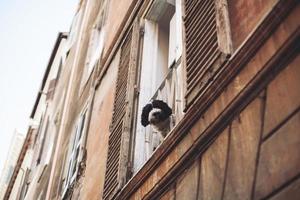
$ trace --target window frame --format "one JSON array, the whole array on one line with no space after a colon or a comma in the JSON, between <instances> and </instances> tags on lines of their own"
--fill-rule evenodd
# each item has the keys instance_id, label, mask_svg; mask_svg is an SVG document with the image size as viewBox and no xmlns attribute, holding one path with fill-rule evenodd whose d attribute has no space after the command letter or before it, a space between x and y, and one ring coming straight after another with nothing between
<instances>
[{"instance_id":1,"label":"window frame","mask_svg":"<svg viewBox=\"0 0 300 200\"><path fill-rule=\"evenodd\" d=\"M143 58L143 54L140 49L145 48L143 42L143 37L145 37L145 31L143 21L140 20L145 16L145 14L153 4L154 0L152 0L149 2L141 3L142 9L137 16L133 21L133 23L129 23L128 27L121 33L124 33L118 40L117 44L115 48L114 52L118 50L122 43L125 39L127 34L133 29L137 22L139 31L137 31L138 33L133 34L135 41L132 46L132 50L138 51L136 54L130 55L131 62L137 65L136 73L129 77L135 77L136 81L132 80L128 82L134 81L134 85L130 84L128 85L133 86L130 90L130 92L134 91L134 96L133 100L129 98L127 102L130 106L125 115L129 120L125 120L128 126L124 130L125 134L122 132L121 137L126 139L126 141L120 145L121 153L129 146L128 156L126 150L125 155L126 158L119 162L118 168L118 172L122 171L122 176L119 175L116 179L117 183L117 186L113 188L109 188L109 192L112 192L108 195L105 195L105 191L107 193L108 189L104 186L103 199L108 199L116 197L121 188L127 183L130 178L134 178L134 174L138 172L139 170L143 171L145 170L144 166L150 162L154 163L152 155L146 160L136 169L134 169L134 163L136 159L135 150L137 143L136 137L138 136L137 131L136 125L140 122L138 119L138 106L140 98L139 98L141 90L140 86L141 76L141 71ZM183 94L182 99L183 109L186 107L185 94L187 89L186 62L186 51L185 47L186 45L185 34L186 34L184 21L183 16L185 16L184 7L185 9L185 2L186 1L182 0L180 4L181 6L181 12L182 20L181 18L182 30L182 50L181 54L178 59L180 63L177 67L181 69L182 82L182 86ZM124 172L128 172L129 170L133 173L129 176L123 176ZM167 137L169 142L173 134L169 134ZM107 179L107 172L105 175L105 184ZM216 1L227 1L225 0L213 0ZM130 136L128 136L128 131L130 131ZM178 121L179 125L183 124ZM186 110L182 110L183 114ZM108 185L112 182L108 182L107 186ZM113 59L110 56L109 59ZM129 158L127 163L127 157ZM156 153L161 153L156 151ZM108 63L106 67L109 65Z\"/></svg>"},{"instance_id":2,"label":"window frame","mask_svg":"<svg viewBox=\"0 0 300 200\"><path fill-rule=\"evenodd\" d=\"M142 107L156 96L160 90L168 81L168 77L178 80L183 83L184 81L184 69L182 60L183 52L183 31L182 0L175 0L174 8L175 8L174 14L171 18L175 18L175 30L181 30L181 34L174 37L175 41L175 47L177 50L174 55L174 59L170 64L168 60L168 72L161 82L159 84L158 88L153 87L153 80L148 82L149 77L148 73L142 70L146 68L149 71L153 70L148 66L153 66L153 59L144 57L150 54L147 45L154 45L153 52L157 52L159 46L155 45L158 41L158 34L154 29L154 34L151 39L147 38L149 33L147 29L147 23L151 23L151 21L147 19L150 11L153 7L153 2L144 12L141 18L142 29L144 33L141 42L140 54L141 60L139 64L140 69L138 74L139 80L138 86L139 95L136 101L138 102L136 107L135 116L133 122L134 123L133 134L135 135L133 143L134 143L132 153L134 154L132 159L133 167L133 173L136 173L146 162L152 155L157 148L162 142L164 138L154 137L149 133L151 128L149 127L142 127L140 124L140 118ZM175 113L175 108L173 111L176 116L176 125L183 116L184 100L184 91L182 87L173 93L176 93L175 101L179 98L182 102L182 109L177 109ZM150 98L144 97L143 91L148 91L147 87L150 88L151 92L146 92ZM144 140L141 135L144 132ZM148 83L143 84L143 80ZM169 61L169 52L167 58ZM168 39L171 38L169 33ZM155 26L154 24L149 26ZM145 77L147 73L147 79ZM146 129L144 131L140 129ZM143 152L140 150L143 149ZM168 48L170 48L169 44Z\"/></svg>"},{"instance_id":3,"label":"window frame","mask_svg":"<svg viewBox=\"0 0 300 200\"><path fill-rule=\"evenodd\" d=\"M65 155L65 159L63 167L63 173L62 182L63 180L61 194L62 199L64 199L68 192L70 188L74 183L78 177L79 168L80 164L83 160L85 144L85 139L87 132L88 121L90 109L89 108L89 101L88 101L80 113L76 121L76 124L74 130L73 128L73 133L70 139L69 138L69 143L67 151Z\"/></svg>"},{"instance_id":4,"label":"window frame","mask_svg":"<svg viewBox=\"0 0 300 200\"><path fill-rule=\"evenodd\" d=\"M81 87L80 91L83 91L82 90L90 78L91 75L97 64L101 58L104 47L105 28L106 12L106 0L102 0L100 7L100 10L96 18L90 31L88 46L85 59L84 64L83 76L81 82Z\"/></svg>"}]
</instances>

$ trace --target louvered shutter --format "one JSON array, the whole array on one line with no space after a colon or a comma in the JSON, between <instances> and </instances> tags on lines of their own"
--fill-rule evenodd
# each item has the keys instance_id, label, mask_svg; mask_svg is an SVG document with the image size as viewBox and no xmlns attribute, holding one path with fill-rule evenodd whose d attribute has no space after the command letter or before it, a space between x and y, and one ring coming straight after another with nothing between
<instances>
[{"instance_id":1,"label":"louvered shutter","mask_svg":"<svg viewBox=\"0 0 300 200\"><path fill-rule=\"evenodd\" d=\"M186 41L185 46L186 54L187 86L186 98L187 108L191 105L197 96L201 95L201 94L213 79L231 53L231 44L229 24L229 20L227 10L227 5L226 0L186 0L184 4L185 10L185 16L184 20L185 30L185 37Z\"/></svg>"},{"instance_id":2,"label":"louvered shutter","mask_svg":"<svg viewBox=\"0 0 300 200\"><path fill-rule=\"evenodd\" d=\"M113 116L110 128L109 144L104 187L103 194L103 199L113 199L114 195L122 188L128 179L131 171L129 167L130 159L130 146L131 124L133 112L134 94L135 94L134 87L136 83L137 59L139 35L138 22L136 22L129 34L128 34L121 47L121 52L116 86L115 95Z\"/></svg>"}]
</instances>

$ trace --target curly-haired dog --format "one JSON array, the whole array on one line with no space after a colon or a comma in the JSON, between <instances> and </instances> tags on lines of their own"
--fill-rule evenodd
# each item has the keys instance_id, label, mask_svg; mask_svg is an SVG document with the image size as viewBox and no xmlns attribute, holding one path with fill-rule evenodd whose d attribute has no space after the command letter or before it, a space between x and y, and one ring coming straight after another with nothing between
<instances>
[{"instance_id":1,"label":"curly-haired dog","mask_svg":"<svg viewBox=\"0 0 300 200\"><path fill-rule=\"evenodd\" d=\"M168 106L168 104L160 100L154 100L150 103L145 105L142 111L141 120L141 124L145 127L150 124L153 129L157 131L164 137L165 137L170 130L171 122L172 109Z\"/></svg>"}]
</instances>

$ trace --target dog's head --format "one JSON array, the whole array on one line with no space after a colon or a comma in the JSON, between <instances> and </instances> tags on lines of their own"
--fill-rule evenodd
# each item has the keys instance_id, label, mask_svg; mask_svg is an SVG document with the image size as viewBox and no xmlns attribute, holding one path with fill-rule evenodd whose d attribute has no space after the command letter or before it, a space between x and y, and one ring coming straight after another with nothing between
<instances>
[{"instance_id":1,"label":"dog's head","mask_svg":"<svg viewBox=\"0 0 300 200\"><path fill-rule=\"evenodd\" d=\"M150 124L156 125L164 121L169 118L172 113L172 109L164 102L160 100L154 100L153 102L148 104L144 106L142 113L141 120L142 125L145 127Z\"/></svg>"}]
</instances>

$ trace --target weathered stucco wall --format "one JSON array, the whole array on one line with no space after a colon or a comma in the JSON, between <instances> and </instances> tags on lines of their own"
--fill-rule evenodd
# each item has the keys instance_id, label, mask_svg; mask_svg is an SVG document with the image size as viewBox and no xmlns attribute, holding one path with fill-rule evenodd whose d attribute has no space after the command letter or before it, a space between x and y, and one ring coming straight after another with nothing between
<instances>
[{"instance_id":1,"label":"weathered stucco wall","mask_svg":"<svg viewBox=\"0 0 300 200\"><path fill-rule=\"evenodd\" d=\"M180 199L214 199L261 199L268 196L272 199L298 199L300 191L292 189L299 187L299 181L293 183L274 196L271 193L283 186L298 175L300 171L300 157L298 151L300 140L299 130L300 126L300 113L299 109L300 103L300 91L298 88L300 81L296 74L300 73L300 55L291 62L262 92L256 99L252 101L220 135L203 155L187 170L176 181L170 188L170 191L163 195L162 199L170 199L170 196ZM279 103L284 106L278 106Z\"/></svg>"},{"instance_id":2,"label":"weathered stucco wall","mask_svg":"<svg viewBox=\"0 0 300 200\"><path fill-rule=\"evenodd\" d=\"M300 112L299 108L300 104L300 91L298 88L300 81L296 74L300 74L300 55L291 62L262 92L259 96L255 99L241 112L219 136L204 154L171 185L169 191L164 194L160 199L261 199L267 197L271 199L296 199L300 196L300 191L294 189L300 186L299 179L278 193L274 195L272 193L297 177L300 171L300 157L298 151L300 143ZM277 105L279 104L283 105L283 107Z\"/></svg>"},{"instance_id":3,"label":"weathered stucco wall","mask_svg":"<svg viewBox=\"0 0 300 200\"><path fill-rule=\"evenodd\" d=\"M259 23L260 21L272 8L278 0L250 0L252 1L244 0L229 0L228 3L231 27L232 38L233 44L234 49L238 48L243 42L250 34Z\"/></svg>"},{"instance_id":4,"label":"weathered stucco wall","mask_svg":"<svg viewBox=\"0 0 300 200\"><path fill-rule=\"evenodd\" d=\"M254 56L231 82L216 100L210 106L187 134L155 169L142 185L138 187L130 199L154 198L159 199L221 199L259 199L267 197L274 199L294 199L299 196L299 191L292 189L299 187L300 159L298 151L300 143L299 127L300 117L300 92L299 88L300 82L299 76L300 72L300 58L299 51L293 54L299 56L287 61L285 56L278 56L276 62L273 60L294 35L299 26L300 6L298 5L281 24L266 42L262 46ZM216 123L226 124L219 132L212 144L207 144L207 149L199 150L198 154L186 156L189 151L197 152L196 144L201 138L205 137ZM266 78L261 77L262 85L258 80L262 73L267 69L274 72L264 73ZM231 120L223 119L223 122L217 121L228 114ZM256 93L245 94L251 86ZM244 99L239 106L237 102L244 94ZM281 62L288 62L280 67ZM228 109L236 109L230 113ZM293 43L299 43L299 38ZM259 84L254 87L254 83ZM272 61L273 65L268 64Z\"/></svg>"},{"instance_id":5,"label":"weathered stucco wall","mask_svg":"<svg viewBox=\"0 0 300 200\"><path fill-rule=\"evenodd\" d=\"M252 1L240 0L228 1L234 52L226 58L215 76L209 76L210 82L206 82L207 86L187 108L183 117L139 171L132 178L129 172L117 192L113 198L118 199L234 199L259 199L267 197L271 199L289 199L300 196L299 191L293 189L300 186L299 176L300 172L300 157L298 152L300 144L299 126L300 122L300 92L299 87L300 61L299 48L300 6L292 8L296 3L291 0L256 0ZM55 200L61 198L63 186L63 169L69 167L65 160L72 137L78 124L78 119L85 106L92 108L87 132L83 132L86 144L81 146L86 155L78 167L80 173L68 188L67 199L102 199L107 161L109 135L115 98L115 90L119 67L128 63L132 78L139 71L142 47L137 44L143 40L143 34L137 22L133 27L130 50L127 46L119 43L126 35L124 23L135 0L108 0L107 20L105 26L104 57L106 62L115 55L110 64L99 62L92 76L86 82L82 82L86 69L86 59L91 31L100 9L100 0L82 1L84 20L79 29L77 40L69 53L54 95L51 120L56 120L56 128L49 129L58 132L55 157L40 180L40 185L33 187L34 194L32 198L37 199L40 192L42 198ZM138 87L133 80L129 80L128 86L132 95L139 95ZM120 172L129 171L131 163L126 160L126 164L120 162ZM126 56L126 62L120 62L119 58L122 50ZM151 1L145 1L138 16L143 12ZM198 8L193 6L196 0L187 3L190 9ZM182 64L190 64L183 53ZM215 5L213 0L208 4L212 12ZM184 41L186 46L191 45L190 41ZM111 47L120 44L115 50ZM47 194L48 177L50 181ZM133 102L123 100L125 104ZM260 28L253 32L260 23ZM197 60L196 67L201 66ZM130 109L128 117L133 113ZM122 156L126 157L127 150ZM92 99L94 104L89 105Z\"/></svg>"},{"instance_id":6,"label":"weathered stucco wall","mask_svg":"<svg viewBox=\"0 0 300 200\"><path fill-rule=\"evenodd\" d=\"M119 36L118 30L121 28L121 24L125 17L133 0L121 0L123 1L117 0L110 0L109 2L108 9L108 13L106 25L106 31L105 35L106 41L104 45L104 49L103 53L104 57L106 57L109 49L113 44L113 40L117 37Z\"/></svg>"},{"instance_id":7,"label":"weathered stucco wall","mask_svg":"<svg viewBox=\"0 0 300 200\"><path fill-rule=\"evenodd\" d=\"M75 56L75 50L73 47L70 51L62 68L60 77L57 86L56 84L55 92L53 100L54 113L52 114L56 114L57 119L57 130L58 130L62 127L64 127L67 125L66 123L61 121L62 120L62 116L64 112L64 108L65 104L66 94L68 90L70 78L70 74L72 73L73 63ZM53 167L55 167L55 170L51 178L52 178L51 191L50 199L57 199L57 197L60 193L60 182L62 167L64 161L64 157L65 153L64 151L66 146L67 146L67 142L66 138L68 138L70 134L64 134L66 135L62 136L62 141L58 141L58 138L54 139L56 140L53 154L54 158L54 162L52 166ZM60 148L59 149L56 156L55 154L55 150L56 148ZM59 134L58 132L56 133ZM59 142L61 143L56 143Z\"/></svg>"},{"instance_id":8,"label":"weathered stucco wall","mask_svg":"<svg viewBox=\"0 0 300 200\"><path fill-rule=\"evenodd\" d=\"M86 147L87 151L87 158L85 174L84 178L82 191L80 194L80 199L90 199L88 200L99 199L101 196L104 183L104 178L106 167L106 161L108 146L109 130L109 126L111 122L114 98L115 82L117 74L117 65L112 64L109 69L106 76L105 76L95 94L94 105L92 110L92 114L91 118Z\"/></svg>"}]
</instances>

